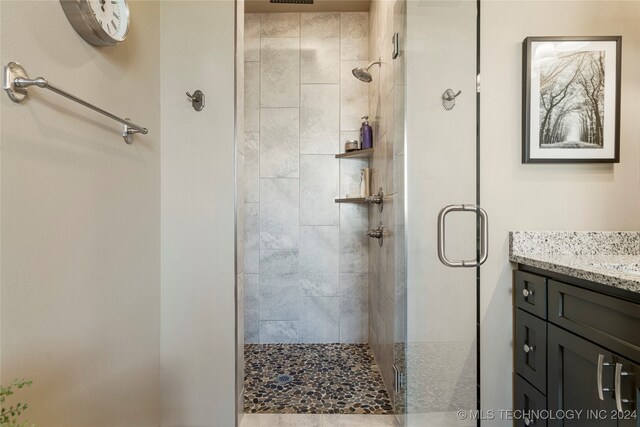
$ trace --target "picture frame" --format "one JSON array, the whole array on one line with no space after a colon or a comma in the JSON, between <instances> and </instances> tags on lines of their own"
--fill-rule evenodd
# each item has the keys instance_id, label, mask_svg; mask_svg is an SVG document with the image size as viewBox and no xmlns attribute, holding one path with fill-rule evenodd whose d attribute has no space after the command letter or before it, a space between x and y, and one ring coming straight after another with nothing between
<instances>
[{"instance_id":1,"label":"picture frame","mask_svg":"<svg viewBox=\"0 0 640 427\"><path fill-rule=\"evenodd\" d=\"M546 36L546 37L526 37L523 42L523 86L522 163L620 163L620 103L622 36L588 36L584 37Z\"/></svg>"}]
</instances>

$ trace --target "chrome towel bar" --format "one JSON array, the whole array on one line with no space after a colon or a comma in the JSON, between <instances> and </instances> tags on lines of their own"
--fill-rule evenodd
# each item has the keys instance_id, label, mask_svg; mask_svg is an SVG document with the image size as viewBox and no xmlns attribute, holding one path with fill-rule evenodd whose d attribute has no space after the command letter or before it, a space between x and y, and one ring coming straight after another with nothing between
<instances>
[{"instance_id":1,"label":"chrome towel bar","mask_svg":"<svg viewBox=\"0 0 640 427\"><path fill-rule=\"evenodd\" d=\"M33 79L28 78L25 70L19 63L11 62L4 67L3 80L3 87L12 101L19 103L23 101L27 98L28 92L27 87L34 86L47 89L116 121L124 125L122 135L127 144L133 143L133 135L137 133L148 134L148 129L133 123L126 118L121 118L107 111L69 93L53 85L44 78L40 77Z\"/></svg>"}]
</instances>

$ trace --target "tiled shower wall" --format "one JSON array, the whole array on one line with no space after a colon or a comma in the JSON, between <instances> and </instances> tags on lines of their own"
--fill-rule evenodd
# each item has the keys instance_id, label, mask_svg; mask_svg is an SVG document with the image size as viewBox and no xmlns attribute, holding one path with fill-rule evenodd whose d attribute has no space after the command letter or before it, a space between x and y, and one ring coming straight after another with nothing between
<instances>
[{"instance_id":1,"label":"tiled shower wall","mask_svg":"<svg viewBox=\"0 0 640 427\"><path fill-rule=\"evenodd\" d=\"M377 242L370 242L370 343L388 390L393 391L393 364L404 373L404 345L406 337L406 269L404 235L404 172L405 56L403 49L406 32L406 0L372 0L370 11L370 51L373 58L381 57L382 65L372 69L373 81L370 86L370 105L375 149L372 163L374 188L382 187L385 195L383 212L370 208L370 224L383 222L386 232L383 246L379 247ZM392 36L396 31L400 37L400 55L392 59ZM401 405L402 396L391 395L396 405Z\"/></svg>"},{"instance_id":2,"label":"tiled shower wall","mask_svg":"<svg viewBox=\"0 0 640 427\"><path fill-rule=\"evenodd\" d=\"M272 343L369 342L369 259L367 238L364 233L368 226L368 206L336 203L333 198L359 192L359 169L367 166L367 159L335 159L346 139L357 139L361 116L368 114L369 86L355 79L350 71L355 67L366 65L369 59L369 17L366 13L286 13L246 14L245 19L245 203L244 312L246 343Z\"/></svg>"}]
</instances>

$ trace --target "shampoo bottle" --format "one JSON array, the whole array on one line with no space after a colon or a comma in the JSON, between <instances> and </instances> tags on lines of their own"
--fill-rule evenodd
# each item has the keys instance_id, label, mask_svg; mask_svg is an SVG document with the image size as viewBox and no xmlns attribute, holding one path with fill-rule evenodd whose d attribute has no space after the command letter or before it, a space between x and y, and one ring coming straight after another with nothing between
<instances>
[{"instance_id":1,"label":"shampoo bottle","mask_svg":"<svg viewBox=\"0 0 640 427\"><path fill-rule=\"evenodd\" d=\"M360 132L361 138L361 148L364 149L372 148L372 129L368 121L369 116L362 117L363 121Z\"/></svg>"}]
</instances>

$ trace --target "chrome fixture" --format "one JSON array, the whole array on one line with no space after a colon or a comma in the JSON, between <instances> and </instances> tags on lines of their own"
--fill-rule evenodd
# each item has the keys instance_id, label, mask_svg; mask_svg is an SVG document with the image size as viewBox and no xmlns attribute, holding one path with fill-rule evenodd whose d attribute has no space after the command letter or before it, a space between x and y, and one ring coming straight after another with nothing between
<instances>
[{"instance_id":1,"label":"chrome fixture","mask_svg":"<svg viewBox=\"0 0 640 427\"><path fill-rule=\"evenodd\" d=\"M378 193L374 195L369 196L365 198L365 201L371 204L377 204L378 206L379 212L383 212L384 199L384 195L382 187L380 187Z\"/></svg>"},{"instance_id":2,"label":"chrome fixture","mask_svg":"<svg viewBox=\"0 0 640 427\"><path fill-rule=\"evenodd\" d=\"M527 298L534 295L534 290L529 290L525 288L525 289L522 290L522 293L525 298Z\"/></svg>"},{"instance_id":3,"label":"chrome fixture","mask_svg":"<svg viewBox=\"0 0 640 427\"><path fill-rule=\"evenodd\" d=\"M447 110L451 110L455 105L455 99L463 92L460 89L457 93L453 90L449 88L443 93L442 98L442 104L446 111Z\"/></svg>"},{"instance_id":4,"label":"chrome fixture","mask_svg":"<svg viewBox=\"0 0 640 427\"><path fill-rule=\"evenodd\" d=\"M525 343L523 347L523 351L526 353L532 352L535 351L535 347L533 346L529 346L529 345Z\"/></svg>"},{"instance_id":5,"label":"chrome fixture","mask_svg":"<svg viewBox=\"0 0 640 427\"><path fill-rule=\"evenodd\" d=\"M603 383L602 379L603 373L603 367L610 367L614 365L604 362L604 355L600 354L599 353L597 363L597 386L598 396L601 401L604 401L604 397L603 392L613 392L613 390L609 388L603 388Z\"/></svg>"},{"instance_id":6,"label":"chrome fixture","mask_svg":"<svg viewBox=\"0 0 640 427\"><path fill-rule=\"evenodd\" d=\"M186 92L187 97L191 100L192 104L192 108L193 107L195 111L202 111L205 106L205 96L203 92L199 90L196 90L192 95L188 92Z\"/></svg>"},{"instance_id":7,"label":"chrome fixture","mask_svg":"<svg viewBox=\"0 0 640 427\"><path fill-rule=\"evenodd\" d=\"M392 55L392 59L396 59L399 55L400 51L399 40L399 33L397 32L393 34L392 38L393 50Z\"/></svg>"},{"instance_id":8,"label":"chrome fixture","mask_svg":"<svg viewBox=\"0 0 640 427\"><path fill-rule=\"evenodd\" d=\"M384 228L382 221L380 221L378 227L374 229L372 229L366 232L367 237L378 239L379 245L380 246L384 245L383 244Z\"/></svg>"},{"instance_id":9,"label":"chrome fixture","mask_svg":"<svg viewBox=\"0 0 640 427\"><path fill-rule=\"evenodd\" d=\"M405 375L396 364L393 364L392 366L394 373L394 392L397 394L404 390L405 386Z\"/></svg>"},{"instance_id":10,"label":"chrome fixture","mask_svg":"<svg viewBox=\"0 0 640 427\"><path fill-rule=\"evenodd\" d=\"M481 208L474 205L451 205L447 206L441 210L438 216L438 244L437 242L438 257L443 264L449 267L477 267L483 264L486 260L488 256L488 214ZM480 254L478 259L470 260L451 261L446 256L446 240L445 218L451 212L473 212L480 216Z\"/></svg>"},{"instance_id":11,"label":"chrome fixture","mask_svg":"<svg viewBox=\"0 0 640 427\"><path fill-rule=\"evenodd\" d=\"M369 83L372 81L372 77L368 70L374 65L378 65L381 66L381 57L376 61L372 62L365 67L357 67L352 70L353 75L359 80L363 82Z\"/></svg>"},{"instance_id":12,"label":"chrome fixture","mask_svg":"<svg viewBox=\"0 0 640 427\"><path fill-rule=\"evenodd\" d=\"M133 135L137 133L148 134L148 129L133 123L127 118L121 118L109 112L54 86L43 77L39 77L35 79L29 79L24 68L19 63L11 62L4 67L3 80L3 87L11 100L17 103L23 102L28 96L28 87L33 86L47 89L62 96L114 120L124 125L122 135L127 144L133 143Z\"/></svg>"},{"instance_id":13,"label":"chrome fixture","mask_svg":"<svg viewBox=\"0 0 640 427\"><path fill-rule=\"evenodd\" d=\"M631 400L622 398L622 389L621 385L623 376L633 376L633 374L622 370L624 366L620 363L616 363L615 370L615 377L614 392L616 404L616 408L619 414L623 411L622 403L628 404L634 402Z\"/></svg>"}]
</instances>

